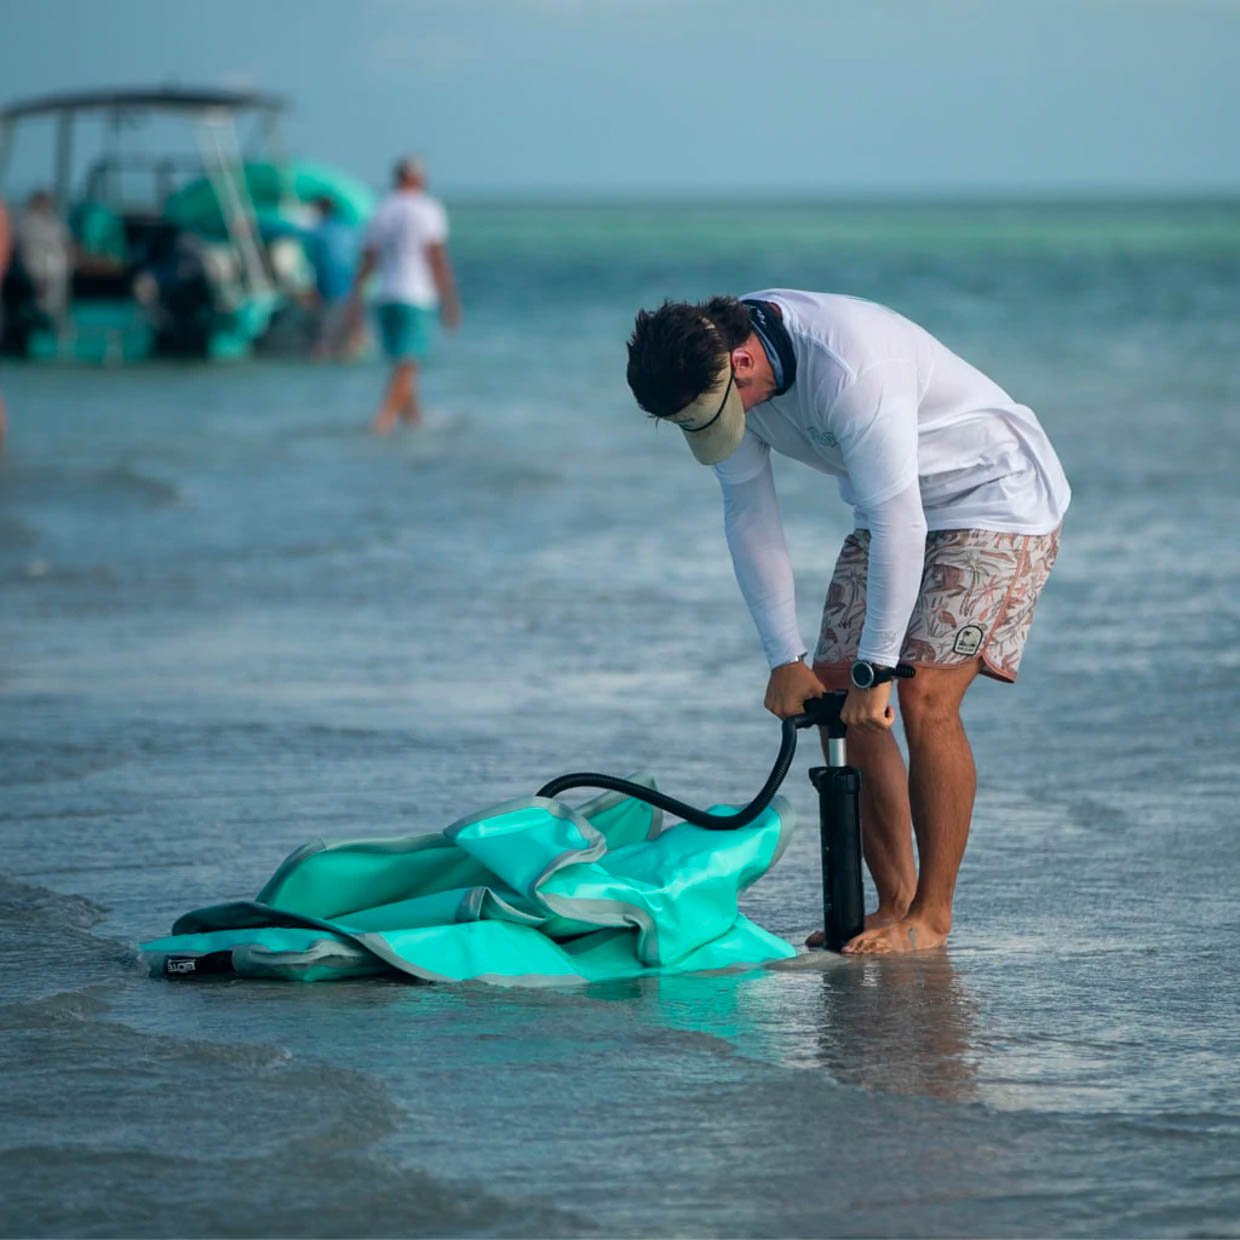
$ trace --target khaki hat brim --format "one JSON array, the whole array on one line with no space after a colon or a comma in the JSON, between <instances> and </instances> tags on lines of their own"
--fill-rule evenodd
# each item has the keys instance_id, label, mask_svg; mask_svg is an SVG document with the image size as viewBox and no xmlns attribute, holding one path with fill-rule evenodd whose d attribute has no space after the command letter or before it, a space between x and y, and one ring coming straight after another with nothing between
<instances>
[{"instance_id":1,"label":"khaki hat brim","mask_svg":"<svg viewBox=\"0 0 1240 1240\"><path fill-rule=\"evenodd\" d=\"M730 456L739 446L745 431L745 410L737 389L729 355L724 362L711 387L693 402L668 419L681 427L695 459L705 465L715 465Z\"/></svg>"}]
</instances>

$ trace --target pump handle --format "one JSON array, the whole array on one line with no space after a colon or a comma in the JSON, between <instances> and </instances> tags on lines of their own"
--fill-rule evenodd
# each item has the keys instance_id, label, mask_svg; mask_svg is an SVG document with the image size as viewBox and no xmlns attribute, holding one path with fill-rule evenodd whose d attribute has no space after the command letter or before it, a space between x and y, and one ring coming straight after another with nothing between
<instances>
[{"instance_id":1,"label":"pump handle","mask_svg":"<svg viewBox=\"0 0 1240 1240\"><path fill-rule=\"evenodd\" d=\"M829 733L834 735L833 729L838 728L840 737L844 734L844 726L840 720L840 713L847 696L846 692L834 691L819 697L806 700L804 704L804 713L791 717L790 721L797 730L813 726L822 726L828 728Z\"/></svg>"},{"instance_id":2,"label":"pump handle","mask_svg":"<svg viewBox=\"0 0 1240 1240\"><path fill-rule=\"evenodd\" d=\"M790 718L797 729L818 725L827 728L829 739L840 739L845 736L846 726L840 721L840 713L847 696L847 691L830 691L819 697L806 700L804 704L804 713ZM916 668L909 664L899 662L892 670L893 678L910 679L916 675Z\"/></svg>"}]
</instances>

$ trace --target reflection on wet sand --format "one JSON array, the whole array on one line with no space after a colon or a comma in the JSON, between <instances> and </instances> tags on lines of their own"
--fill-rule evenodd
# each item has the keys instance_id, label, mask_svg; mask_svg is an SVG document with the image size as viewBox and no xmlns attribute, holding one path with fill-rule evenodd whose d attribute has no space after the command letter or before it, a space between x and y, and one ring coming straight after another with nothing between
<instances>
[{"instance_id":1,"label":"reflection on wet sand","mask_svg":"<svg viewBox=\"0 0 1240 1240\"><path fill-rule=\"evenodd\" d=\"M919 955L876 957L828 970L821 975L821 1018L814 1023L818 1059L841 1081L884 1092L926 1096L954 1102L977 1101L976 1052L976 1004L943 951Z\"/></svg>"}]
</instances>

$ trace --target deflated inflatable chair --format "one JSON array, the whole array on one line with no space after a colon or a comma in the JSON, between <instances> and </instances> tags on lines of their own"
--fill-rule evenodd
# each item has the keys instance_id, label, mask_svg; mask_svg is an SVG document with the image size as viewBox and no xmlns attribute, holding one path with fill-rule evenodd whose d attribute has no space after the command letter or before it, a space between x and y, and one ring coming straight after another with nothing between
<instances>
[{"instance_id":1,"label":"deflated inflatable chair","mask_svg":"<svg viewBox=\"0 0 1240 1240\"><path fill-rule=\"evenodd\" d=\"M153 974L182 979L214 974L313 981L390 973L424 981L478 981L511 985L560 985L660 974L757 966L796 955L794 948L738 913L738 897L779 861L791 837L796 817L786 799L775 795L795 752L797 729L824 721L812 712L784 722L780 755L762 791L745 807L694 808L660 793L649 778L620 779L591 772L561 776L530 797L506 803L428 835L305 845L287 858L254 900L218 905L187 913L174 924L172 935L141 945ZM574 809L557 798L567 789L582 786L607 790ZM664 810L683 820L665 827Z\"/></svg>"}]
</instances>

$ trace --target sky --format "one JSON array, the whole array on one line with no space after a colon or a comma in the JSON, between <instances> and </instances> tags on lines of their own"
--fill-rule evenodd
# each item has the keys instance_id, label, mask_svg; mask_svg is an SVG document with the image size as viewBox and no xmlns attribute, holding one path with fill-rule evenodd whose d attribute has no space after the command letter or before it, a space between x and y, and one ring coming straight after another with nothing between
<instances>
[{"instance_id":1,"label":"sky","mask_svg":"<svg viewBox=\"0 0 1240 1240\"><path fill-rule=\"evenodd\" d=\"M1240 0L648 0L35 0L0 0L0 104L60 90L160 84L254 86L288 96L288 142L296 154L340 165L377 185L401 151L424 154L437 192L458 198L615 198L1183 195L1240 193ZM17 151L13 172L29 174L31 137Z\"/></svg>"}]
</instances>

